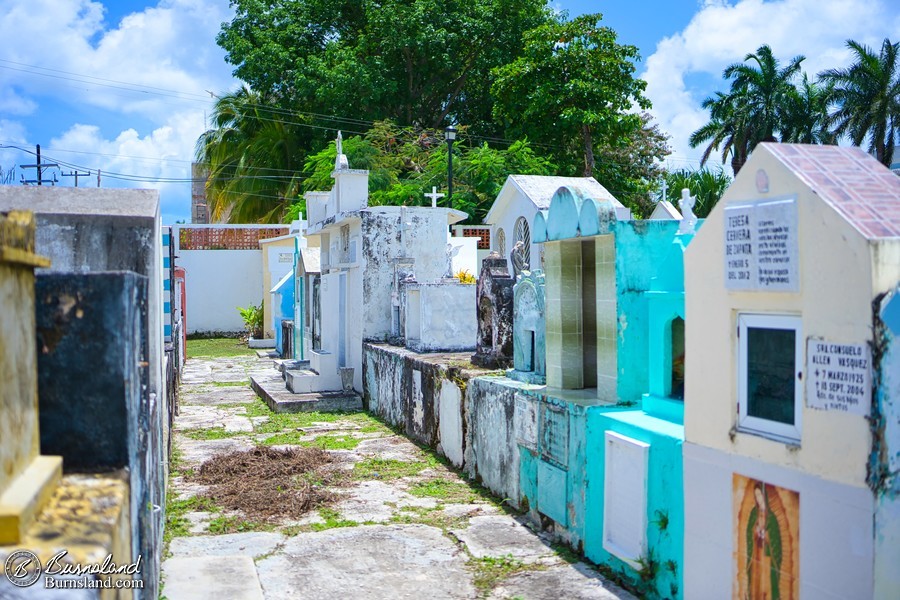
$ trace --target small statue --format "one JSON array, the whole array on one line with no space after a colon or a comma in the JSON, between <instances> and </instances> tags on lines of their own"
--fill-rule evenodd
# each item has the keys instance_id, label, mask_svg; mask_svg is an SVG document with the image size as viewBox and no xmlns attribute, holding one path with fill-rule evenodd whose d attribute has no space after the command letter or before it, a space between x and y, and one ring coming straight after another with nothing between
<instances>
[{"instance_id":1,"label":"small statue","mask_svg":"<svg viewBox=\"0 0 900 600\"><path fill-rule=\"evenodd\" d=\"M510 261L513 271L512 276L515 281L520 273L529 269L529 265L525 259L525 251L524 242L520 240L516 242L510 253Z\"/></svg>"},{"instance_id":2,"label":"small statue","mask_svg":"<svg viewBox=\"0 0 900 600\"><path fill-rule=\"evenodd\" d=\"M455 277L453 270L453 259L460 251L460 247L452 244L448 243L446 249L447 270L444 277L449 279Z\"/></svg>"},{"instance_id":3,"label":"small statue","mask_svg":"<svg viewBox=\"0 0 900 600\"><path fill-rule=\"evenodd\" d=\"M342 149L342 135L341 131L338 131L336 142L336 153L335 170L344 170L349 169L349 165L347 157L343 154Z\"/></svg>"},{"instance_id":4,"label":"small statue","mask_svg":"<svg viewBox=\"0 0 900 600\"><path fill-rule=\"evenodd\" d=\"M696 197L690 195L689 189L683 188L679 206L682 216L678 232L680 234L694 234L697 218L692 211L696 201Z\"/></svg>"}]
</instances>

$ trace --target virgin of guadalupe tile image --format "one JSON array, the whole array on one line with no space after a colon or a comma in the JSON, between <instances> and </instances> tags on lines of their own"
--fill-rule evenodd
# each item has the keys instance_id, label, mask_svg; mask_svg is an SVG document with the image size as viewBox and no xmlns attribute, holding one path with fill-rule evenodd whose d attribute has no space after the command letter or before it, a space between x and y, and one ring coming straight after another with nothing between
<instances>
[{"instance_id":1,"label":"virgin of guadalupe tile image","mask_svg":"<svg viewBox=\"0 0 900 600\"><path fill-rule=\"evenodd\" d=\"M735 510L735 566L734 597L743 600L794 600L799 598L799 493L741 475L733 474L733 487Z\"/></svg>"}]
</instances>

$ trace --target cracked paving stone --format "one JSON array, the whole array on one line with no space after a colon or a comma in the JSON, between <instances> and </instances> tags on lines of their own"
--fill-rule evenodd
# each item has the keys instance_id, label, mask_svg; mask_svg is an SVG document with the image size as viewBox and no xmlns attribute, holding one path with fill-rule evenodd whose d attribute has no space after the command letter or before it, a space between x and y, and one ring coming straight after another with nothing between
<instances>
[{"instance_id":1,"label":"cracked paving stone","mask_svg":"<svg viewBox=\"0 0 900 600\"><path fill-rule=\"evenodd\" d=\"M472 555L476 558L509 556L527 563L553 557L556 553L536 535L512 517L507 515L472 516L468 528L452 531L453 535L465 543Z\"/></svg>"},{"instance_id":2,"label":"cracked paving stone","mask_svg":"<svg viewBox=\"0 0 900 600\"><path fill-rule=\"evenodd\" d=\"M266 600L298 598L305 600L332 600L336 598L370 599L475 598L476 594L471 578L465 567L466 554L436 528L421 525L385 526L376 525L334 529L322 532L305 534L289 539L279 553L256 563Z\"/></svg>"}]
</instances>

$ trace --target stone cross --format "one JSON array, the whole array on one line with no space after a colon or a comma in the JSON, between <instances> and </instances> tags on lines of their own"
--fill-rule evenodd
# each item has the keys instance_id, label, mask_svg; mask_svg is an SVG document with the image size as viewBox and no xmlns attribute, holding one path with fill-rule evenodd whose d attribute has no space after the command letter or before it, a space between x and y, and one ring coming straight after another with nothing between
<instances>
[{"instance_id":1,"label":"stone cross","mask_svg":"<svg viewBox=\"0 0 900 600\"><path fill-rule=\"evenodd\" d=\"M437 200L445 196L445 194L441 193L437 193L436 186L432 186L432 193L424 193L425 196L431 199L432 204L432 208L437 208Z\"/></svg>"},{"instance_id":2,"label":"stone cross","mask_svg":"<svg viewBox=\"0 0 900 600\"><path fill-rule=\"evenodd\" d=\"M682 219L680 224L678 233L683 234L694 234L697 218L692 211L696 201L696 197L690 195L689 189L683 188L679 205L682 215Z\"/></svg>"}]
</instances>

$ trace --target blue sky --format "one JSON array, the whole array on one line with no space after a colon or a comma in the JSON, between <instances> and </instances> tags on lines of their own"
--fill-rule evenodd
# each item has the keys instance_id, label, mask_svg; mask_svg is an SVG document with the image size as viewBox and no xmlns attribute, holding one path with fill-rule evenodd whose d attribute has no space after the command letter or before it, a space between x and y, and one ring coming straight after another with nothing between
<instances>
[{"instance_id":1,"label":"blue sky","mask_svg":"<svg viewBox=\"0 0 900 600\"><path fill-rule=\"evenodd\" d=\"M221 23L231 18L228 0L0 0L0 144L32 148L40 142L44 155L69 164L62 168L102 169L104 186L153 187L160 189L164 222L189 219L190 187L186 181L195 140L204 128L205 113L212 107L209 91L220 93L238 85L214 40ZM689 149L686 138L707 119L699 104L709 94L724 87L720 77L722 69L767 42L782 61L803 53L810 75L828 67L847 65L846 39L852 38L878 48L885 37L900 41L900 4L893 0L554 0L551 4L572 14L602 12L606 24L618 32L620 42L637 45L643 58L636 71L648 82L647 95L653 103L652 114L669 137L673 152L667 163L672 167L697 167L701 149ZM15 150L0 148L0 168L33 162L33 157ZM72 178L64 178L61 184L72 185Z\"/></svg>"}]
</instances>

